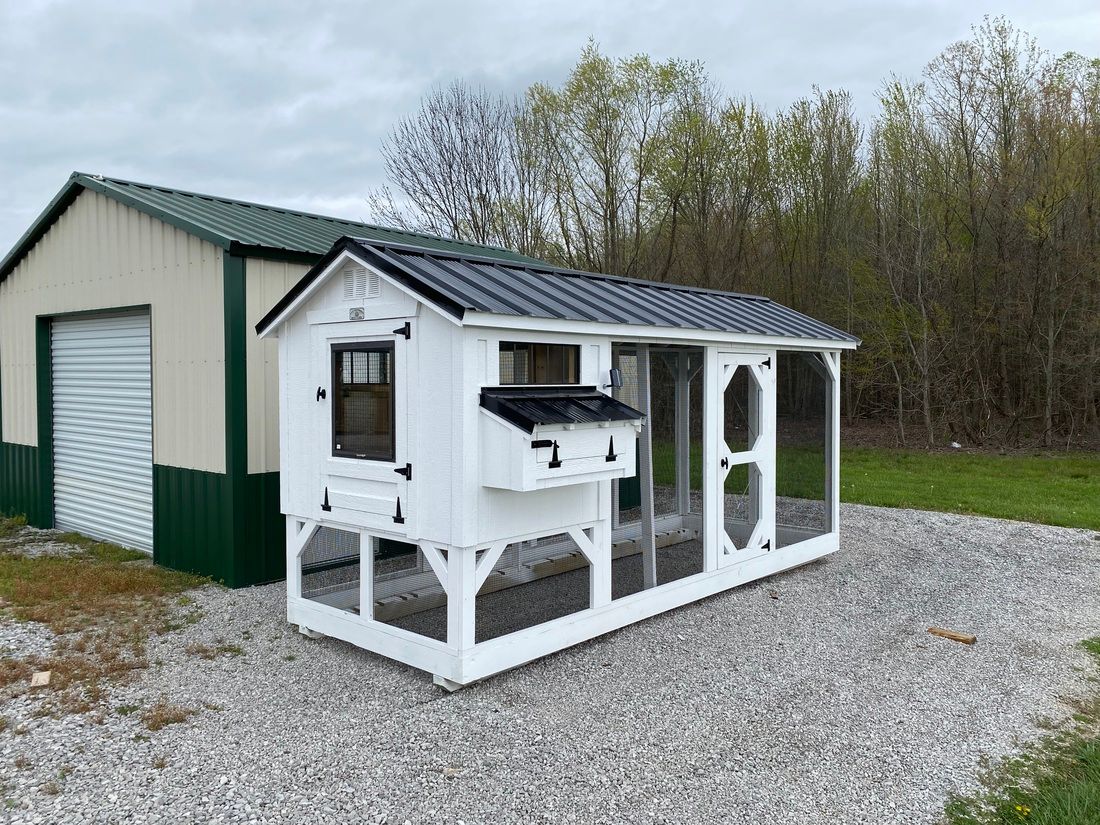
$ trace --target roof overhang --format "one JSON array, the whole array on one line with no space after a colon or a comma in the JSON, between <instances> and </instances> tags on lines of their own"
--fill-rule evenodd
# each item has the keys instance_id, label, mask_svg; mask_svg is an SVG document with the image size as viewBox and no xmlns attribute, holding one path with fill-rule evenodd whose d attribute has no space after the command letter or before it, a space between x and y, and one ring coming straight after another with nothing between
<instances>
[{"instance_id":1,"label":"roof overhang","mask_svg":"<svg viewBox=\"0 0 1100 825\"><path fill-rule=\"evenodd\" d=\"M743 344L794 350L818 351L827 350L855 350L861 341L844 339L814 339L798 337L753 334L719 330L691 329L672 327L541 318L467 311L462 320L464 326L519 330L607 336L622 342L634 341L669 344Z\"/></svg>"}]
</instances>

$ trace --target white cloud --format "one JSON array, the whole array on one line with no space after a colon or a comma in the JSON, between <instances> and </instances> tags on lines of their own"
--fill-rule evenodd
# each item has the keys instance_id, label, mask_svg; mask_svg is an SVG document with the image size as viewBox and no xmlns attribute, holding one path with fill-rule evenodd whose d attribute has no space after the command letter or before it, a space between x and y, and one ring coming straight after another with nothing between
<instances>
[{"instance_id":1,"label":"white cloud","mask_svg":"<svg viewBox=\"0 0 1100 825\"><path fill-rule=\"evenodd\" d=\"M560 82L590 35L609 53L700 58L729 94L749 95L773 111L818 86L850 89L863 116L874 113L876 89L890 72L914 76L946 44L966 36L983 13L1004 13L1049 50L1100 54L1100 9L1091 0L1050 0L1040 5L1022 0L913 2L858 0L753 3L694 0L625 0L596 4L574 0L504 4L500 2L371 4L347 1L313 5L290 0L245 4L211 0L121 3L90 0L0 3L0 174L7 196L0 205L0 249L10 247L74 169L359 218L367 217L366 192L384 182L378 145L395 119L412 111L429 87L460 77L506 93L518 93L534 80Z\"/></svg>"}]
</instances>

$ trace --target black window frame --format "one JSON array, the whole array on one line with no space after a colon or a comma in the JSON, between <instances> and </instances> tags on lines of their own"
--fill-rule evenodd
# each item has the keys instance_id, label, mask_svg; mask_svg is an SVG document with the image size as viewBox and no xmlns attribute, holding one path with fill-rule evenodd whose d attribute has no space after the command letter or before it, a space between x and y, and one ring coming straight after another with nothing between
<instances>
[{"instance_id":1,"label":"black window frame","mask_svg":"<svg viewBox=\"0 0 1100 825\"><path fill-rule=\"evenodd\" d=\"M331 345L331 389L332 395L330 444L333 457L384 463L396 463L396 387L397 371L395 342L391 340L342 343ZM339 378L341 366L341 355L346 352L388 352L390 356L390 423L389 453L385 457L373 455L360 454L350 450L337 449L337 424L338 392L343 383Z\"/></svg>"},{"instance_id":2,"label":"black window frame","mask_svg":"<svg viewBox=\"0 0 1100 825\"><path fill-rule=\"evenodd\" d=\"M515 352L518 346L528 347L530 354L528 368L530 380L524 381L505 381L502 373L497 375L501 386L576 386L580 384L581 372L581 345L555 342L512 340L505 341L501 339L498 343L498 370L502 355L506 352ZM549 361L549 348L559 348L565 352L572 351L574 355L574 365L575 369L573 380L547 381L538 382L534 380L535 367L534 348L543 347L548 348L547 357ZM563 369L569 360L566 356L562 361ZM506 351L505 347L511 347Z\"/></svg>"}]
</instances>

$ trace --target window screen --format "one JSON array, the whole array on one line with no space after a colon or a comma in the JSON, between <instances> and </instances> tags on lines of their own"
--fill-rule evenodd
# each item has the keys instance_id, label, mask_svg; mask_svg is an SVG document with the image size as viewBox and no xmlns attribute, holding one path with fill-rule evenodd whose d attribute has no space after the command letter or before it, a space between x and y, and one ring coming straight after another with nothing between
<instances>
[{"instance_id":1,"label":"window screen","mask_svg":"<svg viewBox=\"0 0 1100 825\"><path fill-rule=\"evenodd\" d=\"M395 457L394 422L394 408L393 343L338 345L333 347L333 455L380 461L393 461Z\"/></svg>"},{"instance_id":2,"label":"window screen","mask_svg":"<svg viewBox=\"0 0 1100 825\"><path fill-rule=\"evenodd\" d=\"M579 380L579 345L546 344L517 342L501 342L499 346L500 384L576 384Z\"/></svg>"}]
</instances>

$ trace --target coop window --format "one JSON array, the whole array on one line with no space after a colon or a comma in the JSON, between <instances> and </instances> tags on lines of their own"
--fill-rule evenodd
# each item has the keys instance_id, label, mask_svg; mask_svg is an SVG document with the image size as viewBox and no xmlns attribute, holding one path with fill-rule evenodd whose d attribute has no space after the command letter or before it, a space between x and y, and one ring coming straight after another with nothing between
<instances>
[{"instance_id":1,"label":"coop window","mask_svg":"<svg viewBox=\"0 0 1100 825\"><path fill-rule=\"evenodd\" d=\"M339 345L333 346L333 455L370 460L393 461L395 457L393 342Z\"/></svg>"},{"instance_id":2,"label":"coop window","mask_svg":"<svg viewBox=\"0 0 1100 825\"><path fill-rule=\"evenodd\" d=\"M579 380L579 345L573 345L518 342L501 342L499 346L500 384L577 384Z\"/></svg>"}]
</instances>

